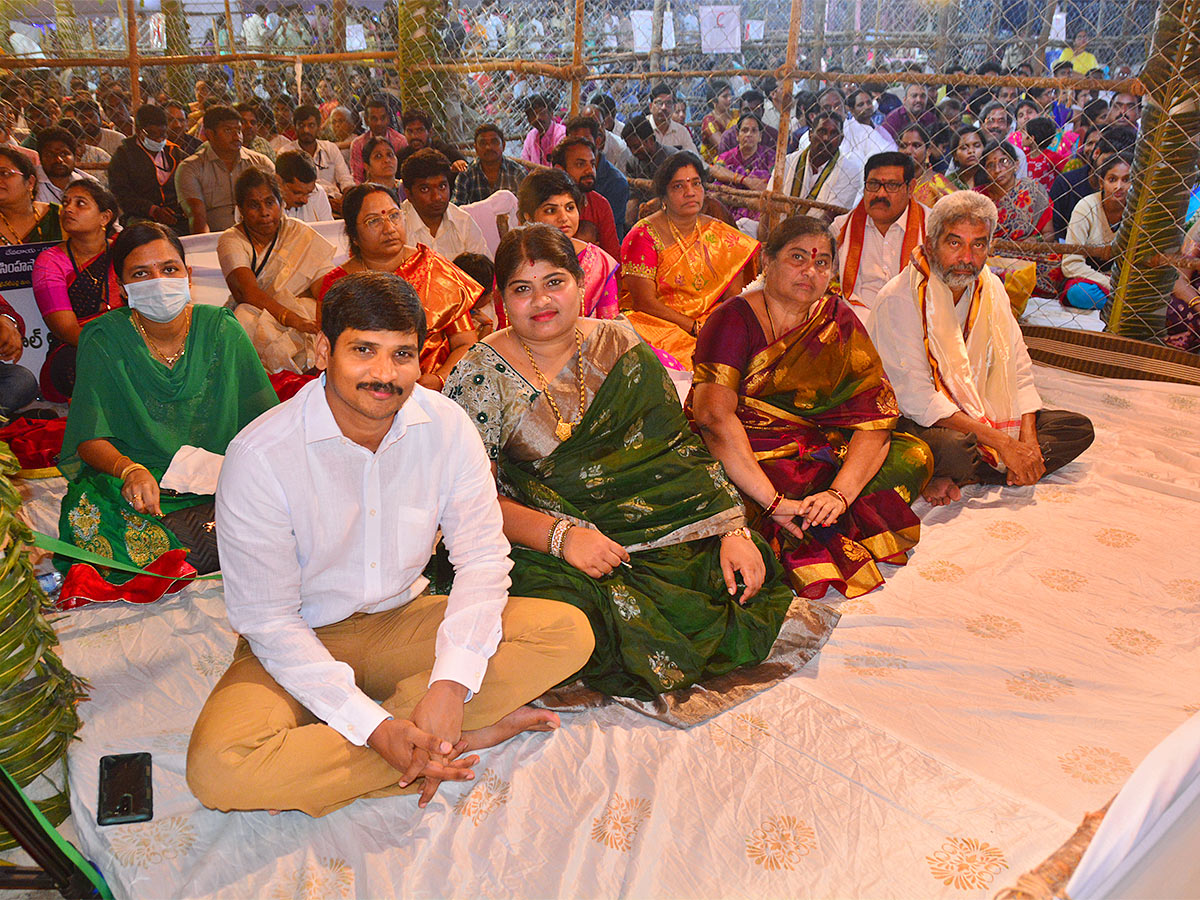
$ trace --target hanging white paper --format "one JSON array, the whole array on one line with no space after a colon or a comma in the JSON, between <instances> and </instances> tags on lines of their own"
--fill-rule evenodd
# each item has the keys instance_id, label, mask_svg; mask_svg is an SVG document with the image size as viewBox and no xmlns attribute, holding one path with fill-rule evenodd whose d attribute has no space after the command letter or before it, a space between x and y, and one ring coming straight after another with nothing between
<instances>
[{"instance_id":1,"label":"hanging white paper","mask_svg":"<svg viewBox=\"0 0 1200 900\"><path fill-rule=\"evenodd\" d=\"M653 10L633 10L630 14L633 36L633 47L635 52L646 53L651 51ZM676 46L676 39L672 12L668 10L664 12L662 39L662 50L666 51L673 50Z\"/></svg>"},{"instance_id":2,"label":"hanging white paper","mask_svg":"<svg viewBox=\"0 0 1200 900\"><path fill-rule=\"evenodd\" d=\"M719 53L738 53L741 49L741 29L740 8L732 5L699 6L699 26L702 52L710 54Z\"/></svg>"}]
</instances>

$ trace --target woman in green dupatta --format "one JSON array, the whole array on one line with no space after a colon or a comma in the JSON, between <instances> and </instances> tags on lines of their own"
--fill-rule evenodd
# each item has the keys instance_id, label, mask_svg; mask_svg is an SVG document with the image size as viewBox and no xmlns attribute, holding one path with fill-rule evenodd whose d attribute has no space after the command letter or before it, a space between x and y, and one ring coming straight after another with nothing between
<instances>
[{"instance_id":1,"label":"woman in green dupatta","mask_svg":"<svg viewBox=\"0 0 1200 900\"><path fill-rule=\"evenodd\" d=\"M832 585L850 599L878 587L884 581L876 562L903 565L920 535L920 522L909 506L931 477L933 456L918 438L894 431L900 412L876 349L850 305L827 288L837 260L835 240L823 221L798 215L779 224L767 240L763 287L728 301L713 313L699 337L690 411L712 454L722 462L754 512L754 526L776 547L798 594L811 599L821 598Z\"/></svg>"},{"instance_id":2,"label":"woman in green dupatta","mask_svg":"<svg viewBox=\"0 0 1200 900\"><path fill-rule=\"evenodd\" d=\"M569 238L548 225L532 225L506 234L496 254L496 270L510 325L469 350L448 379L446 393L469 412L497 466L506 534L513 546L512 594L547 597L573 604L589 615L597 647L580 676L589 687L610 695L646 699L766 658L793 599L766 544L748 534L740 501L721 468L688 427L669 377L651 349L623 322L579 319L582 273Z\"/></svg>"},{"instance_id":3,"label":"woman in green dupatta","mask_svg":"<svg viewBox=\"0 0 1200 900\"><path fill-rule=\"evenodd\" d=\"M245 332L227 309L190 303L190 274L178 237L158 223L139 223L124 230L112 247L112 261L129 304L98 317L83 327L78 348L76 387L66 426L59 467L69 482L60 513L60 538L88 551L170 577L128 574L56 557L56 565L66 573L59 603L64 608L117 600L146 603L183 586L196 572L181 541L158 520L165 513L212 502L212 495L176 494L160 490L159 483L179 448L190 445L220 455L239 430L278 401L269 380Z\"/></svg>"}]
</instances>

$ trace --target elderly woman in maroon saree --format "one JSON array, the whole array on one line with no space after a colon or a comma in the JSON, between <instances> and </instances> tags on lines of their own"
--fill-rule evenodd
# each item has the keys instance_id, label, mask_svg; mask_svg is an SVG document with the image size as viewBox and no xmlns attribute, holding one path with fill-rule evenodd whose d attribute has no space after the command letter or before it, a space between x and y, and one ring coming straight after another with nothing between
<instances>
[{"instance_id":1,"label":"elderly woman in maroon saree","mask_svg":"<svg viewBox=\"0 0 1200 900\"><path fill-rule=\"evenodd\" d=\"M851 308L827 287L836 261L835 241L822 221L798 216L781 222L767 242L764 287L727 301L712 314L700 334L695 359L695 384L688 408L710 451L724 466L746 501L752 523L777 550L797 593L809 599L821 598L831 585L852 599L883 583L877 562L903 565L920 535L920 522L909 506L932 475L932 456L924 442L894 430L899 414L896 397L868 335Z\"/></svg>"}]
</instances>

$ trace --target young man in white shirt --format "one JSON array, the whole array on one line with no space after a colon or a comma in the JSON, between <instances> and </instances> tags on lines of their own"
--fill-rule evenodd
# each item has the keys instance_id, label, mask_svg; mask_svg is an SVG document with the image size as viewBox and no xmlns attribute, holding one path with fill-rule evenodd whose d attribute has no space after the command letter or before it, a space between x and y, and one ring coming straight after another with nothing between
<instances>
[{"instance_id":1,"label":"young man in white shirt","mask_svg":"<svg viewBox=\"0 0 1200 900\"><path fill-rule=\"evenodd\" d=\"M335 211L340 212L342 194L356 183L340 150L335 143L316 138L321 122L321 114L316 106L302 105L293 112L293 123L298 139L280 145L279 152L291 150L303 150L312 158L318 174L318 181L325 190Z\"/></svg>"},{"instance_id":2,"label":"young man in white shirt","mask_svg":"<svg viewBox=\"0 0 1200 900\"><path fill-rule=\"evenodd\" d=\"M880 289L908 265L911 253L925 238L926 208L912 199L912 192L915 175L915 165L912 159L898 151L872 155L865 165L863 198L853 210L834 219L832 229L837 238L840 291L862 321L866 324Z\"/></svg>"},{"instance_id":3,"label":"young man in white shirt","mask_svg":"<svg viewBox=\"0 0 1200 900\"><path fill-rule=\"evenodd\" d=\"M317 178L317 171L310 156L302 150L290 150L279 154L276 160L276 173L280 182L284 211L290 217L309 223L334 220L333 212L327 195Z\"/></svg>"},{"instance_id":4,"label":"young man in white shirt","mask_svg":"<svg viewBox=\"0 0 1200 900\"><path fill-rule=\"evenodd\" d=\"M1030 485L1078 457L1095 439L1091 420L1078 413L1043 408L1034 380L1031 360L1001 280L986 265L998 218L994 202L975 191L957 191L938 200L927 217L925 242L913 253L913 261L880 291L867 326L896 394L902 416L898 428L927 442L934 456L934 474L921 495L934 506L959 500L961 486L969 483Z\"/></svg>"},{"instance_id":5,"label":"young man in white shirt","mask_svg":"<svg viewBox=\"0 0 1200 900\"><path fill-rule=\"evenodd\" d=\"M408 245L424 244L450 260L463 253L478 253L491 258L491 253L481 230L469 214L450 202L450 162L441 152L432 148L423 148L408 156L401 169L401 178L407 197L400 207L403 216Z\"/></svg>"},{"instance_id":6,"label":"young man in white shirt","mask_svg":"<svg viewBox=\"0 0 1200 900\"><path fill-rule=\"evenodd\" d=\"M794 196L851 209L861 194L863 162L853 156L842 152L843 124L840 115L822 110L818 112L809 132L810 140L809 145L788 155L785 160L784 191ZM830 212L817 208L812 208L805 213L829 221L833 216Z\"/></svg>"},{"instance_id":7,"label":"young man in white shirt","mask_svg":"<svg viewBox=\"0 0 1200 900\"><path fill-rule=\"evenodd\" d=\"M316 354L324 376L246 427L229 446L217 492L217 530L230 624L241 635L233 662L207 701L191 736L187 780L201 803L220 810L297 809L319 817L357 799L420 791L424 808L442 780L468 781L478 757L462 754L494 745L525 730L551 731L560 724L555 713L524 705L583 667L595 643L585 614L565 603L507 596L511 564L492 470L477 432L460 406L417 383L426 316L409 283L388 273L362 272L341 279L326 294ZM428 595L422 575L440 526L455 572L449 597Z\"/></svg>"}]
</instances>

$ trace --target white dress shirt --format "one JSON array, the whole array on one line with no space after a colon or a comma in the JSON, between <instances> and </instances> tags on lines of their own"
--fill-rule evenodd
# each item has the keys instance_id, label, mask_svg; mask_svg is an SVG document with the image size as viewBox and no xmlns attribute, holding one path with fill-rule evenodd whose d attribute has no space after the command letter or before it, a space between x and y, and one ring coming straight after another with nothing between
<instances>
[{"instance_id":1,"label":"white dress shirt","mask_svg":"<svg viewBox=\"0 0 1200 900\"><path fill-rule=\"evenodd\" d=\"M832 172L814 199L821 202L841 206L848 210L856 205L861 195L863 175L863 164L855 157L839 153ZM790 193L802 150L798 150L786 156L783 189L784 193ZM821 169L814 173L809 166L805 166L801 192L797 195L806 199L812 187L818 181Z\"/></svg>"},{"instance_id":2,"label":"white dress shirt","mask_svg":"<svg viewBox=\"0 0 1200 900\"><path fill-rule=\"evenodd\" d=\"M448 205L436 237L432 235L410 201L406 199L401 205L407 238L406 242L410 247L423 243L451 261L461 253L478 253L491 258L491 253L481 230L469 213L452 203Z\"/></svg>"},{"instance_id":3,"label":"white dress shirt","mask_svg":"<svg viewBox=\"0 0 1200 900\"><path fill-rule=\"evenodd\" d=\"M859 263L859 269L852 294L848 299L859 318L865 323L881 289L907 265L909 260L900 258L909 214L907 207L901 217L890 225L885 234L881 235L878 228L868 216L864 231L863 245ZM844 286L846 280L846 263L850 248L850 236L848 232L846 238L839 242L838 257L840 280ZM846 213L834 219L831 229L835 236L839 234L852 213Z\"/></svg>"},{"instance_id":4,"label":"white dress shirt","mask_svg":"<svg viewBox=\"0 0 1200 900\"><path fill-rule=\"evenodd\" d=\"M439 524L456 572L436 643L431 682L449 679L477 692L501 636L501 614L506 604L511 564L493 475L477 430L457 403L416 385L375 453L343 436L328 405L324 376L248 425L229 446L216 494L216 519L228 618L233 629L245 637L268 673L299 702L354 744L362 745L389 714L356 686L352 667L335 660L312 630L359 613L378 613L406 605L428 586L421 572L429 560Z\"/></svg>"},{"instance_id":5,"label":"white dress shirt","mask_svg":"<svg viewBox=\"0 0 1200 900\"><path fill-rule=\"evenodd\" d=\"M665 147L677 150L686 150L694 153L698 153L694 140L686 127L672 119L668 119L668 128L664 131L660 131L655 123L654 128L654 134L660 144Z\"/></svg>"},{"instance_id":6,"label":"white dress shirt","mask_svg":"<svg viewBox=\"0 0 1200 900\"><path fill-rule=\"evenodd\" d=\"M324 187L319 183L310 195L308 201L302 206L285 209L287 216L309 223L331 221L334 217L329 199Z\"/></svg>"},{"instance_id":7,"label":"white dress shirt","mask_svg":"<svg viewBox=\"0 0 1200 900\"><path fill-rule=\"evenodd\" d=\"M957 404L935 387L925 346L923 325L912 289L909 267L896 276L879 293L867 323L868 332L879 353L886 373L895 391L901 413L923 427L929 427L959 411ZM1035 386L1031 361L1019 326L1006 302L1003 317L1012 355L1009 363L1014 366L1018 408L1022 414L1038 411L1043 405ZM960 326L964 325L973 288L969 285L955 309ZM980 277L999 280L986 266ZM1004 297L1004 289L1001 283L995 286ZM931 275L930 289L934 288L935 275Z\"/></svg>"},{"instance_id":8,"label":"white dress shirt","mask_svg":"<svg viewBox=\"0 0 1200 900\"><path fill-rule=\"evenodd\" d=\"M311 154L318 174L318 181L330 196L340 196L342 192L356 184L343 154L334 142L317 139L317 153ZM301 150L299 142L294 140L282 142L276 150L277 154L291 150Z\"/></svg>"}]
</instances>

